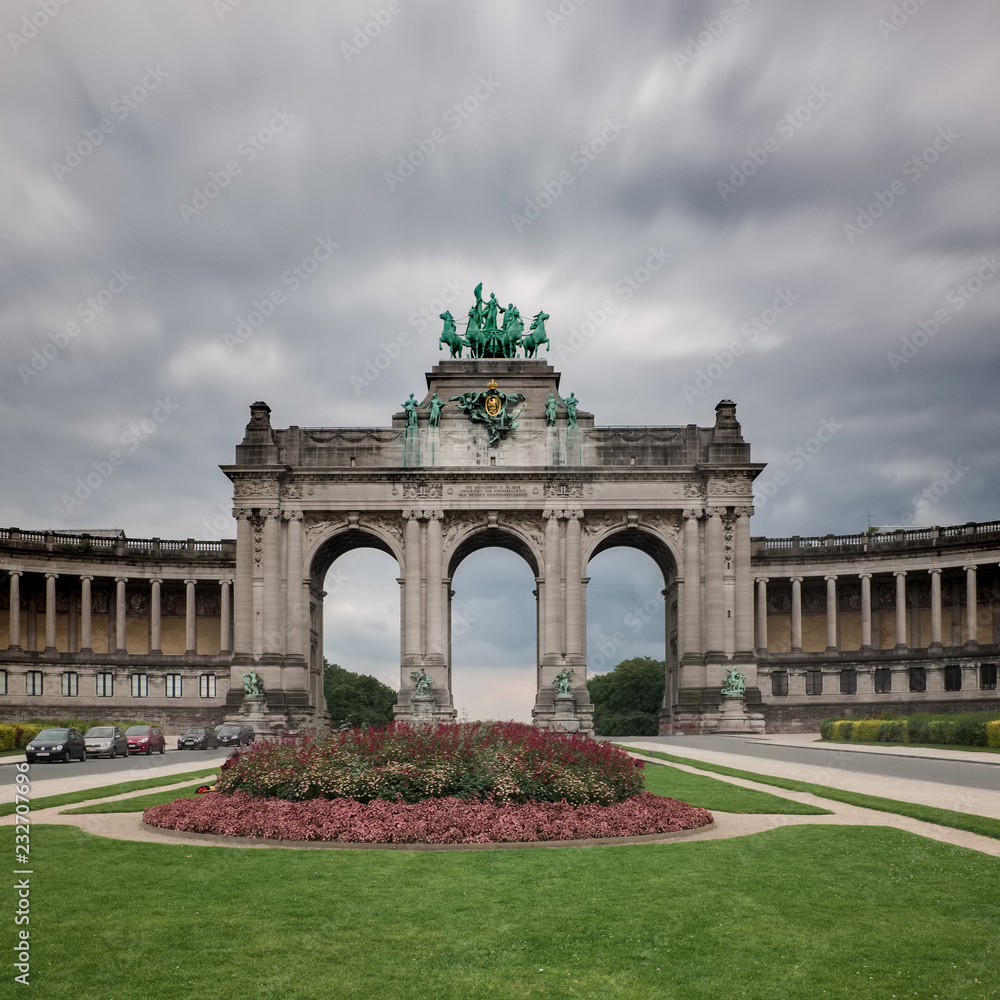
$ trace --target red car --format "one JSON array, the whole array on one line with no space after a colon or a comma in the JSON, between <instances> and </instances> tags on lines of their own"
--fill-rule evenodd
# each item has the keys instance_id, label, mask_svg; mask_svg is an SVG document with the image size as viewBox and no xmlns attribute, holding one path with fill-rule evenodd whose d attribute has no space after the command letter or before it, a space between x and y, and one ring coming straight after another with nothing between
<instances>
[{"instance_id":1,"label":"red car","mask_svg":"<svg viewBox=\"0 0 1000 1000\"><path fill-rule=\"evenodd\" d=\"M160 727L148 725L138 725L127 728L126 733L129 754L138 753L152 754L155 750L161 754L165 753L166 741Z\"/></svg>"}]
</instances>

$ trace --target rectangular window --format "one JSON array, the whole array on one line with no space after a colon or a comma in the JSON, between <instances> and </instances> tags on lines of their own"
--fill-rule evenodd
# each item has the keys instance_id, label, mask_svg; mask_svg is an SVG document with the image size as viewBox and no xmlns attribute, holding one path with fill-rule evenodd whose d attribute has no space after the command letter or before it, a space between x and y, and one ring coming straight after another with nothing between
<instances>
[{"instance_id":1,"label":"rectangular window","mask_svg":"<svg viewBox=\"0 0 1000 1000\"><path fill-rule=\"evenodd\" d=\"M851 668L841 670L840 675L840 694L857 694L857 671Z\"/></svg>"},{"instance_id":2,"label":"rectangular window","mask_svg":"<svg viewBox=\"0 0 1000 1000\"><path fill-rule=\"evenodd\" d=\"M823 686L823 675L821 670L807 670L805 675L806 683L806 695L818 695L822 694Z\"/></svg>"},{"instance_id":3,"label":"rectangular window","mask_svg":"<svg viewBox=\"0 0 1000 1000\"><path fill-rule=\"evenodd\" d=\"M0 695L5 695L8 693L7 688L7 670L0 670Z\"/></svg>"},{"instance_id":4,"label":"rectangular window","mask_svg":"<svg viewBox=\"0 0 1000 1000\"><path fill-rule=\"evenodd\" d=\"M25 676L26 678L26 694L29 696L41 696L43 693L43 675L41 671L28 671Z\"/></svg>"},{"instance_id":5,"label":"rectangular window","mask_svg":"<svg viewBox=\"0 0 1000 1000\"><path fill-rule=\"evenodd\" d=\"M65 697L74 697L78 696L78 683L79 675L75 672L63 672L61 676L61 694Z\"/></svg>"},{"instance_id":6,"label":"rectangular window","mask_svg":"<svg viewBox=\"0 0 1000 1000\"><path fill-rule=\"evenodd\" d=\"M980 668L980 687L984 690L996 690L997 686L997 664L982 664Z\"/></svg>"},{"instance_id":7,"label":"rectangular window","mask_svg":"<svg viewBox=\"0 0 1000 1000\"><path fill-rule=\"evenodd\" d=\"M201 698L216 698L216 676L213 674L201 674L199 680L199 693Z\"/></svg>"},{"instance_id":8,"label":"rectangular window","mask_svg":"<svg viewBox=\"0 0 1000 1000\"><path fill-rule=\"evenodd\" d=\"M114 675L110 672L99 672L96 676L96 693L97 697L112 697L114 686Z\"/></svg>"},{"instance_id":9,"label":"rectangular window","mask_svg":"<svg viewBox=\"0 0 1000 1000\"><path fill-rule=\"evenodd\" d=\"M130 675L130 692L132 697L144 698L148 696L148 676L144 672Z\"/></svg>"},{"instance_id":10,"label":"rectangular window","mask_svg":"<svg viewBox=\"0 0 1000 1000\"><path fill-rule=\"evenodd\" d=\"M786 696L788 693L788 672L785 670L773 670L771 673L771 679L772 695L779 696Z\"/></svg>"},{"instance_id":11,"label":"rectangular window","mask_svg":"<svg viewBox=\"0 0 1000 1000\"><path fill-rule=\"evenodd\" d=\"M874 672L874 689L876 694L882 694L891 692L891 668L877 668Z\"/></svg>"},{"instance_id":12,"label":"rectangular window","mask_svg":"<svg viewBox=\"0 0 1000 1000\"><path fill-rule=\"evenodd\" d=\"M957 665L947 665L944 670L944 687L945 691L960 691L962 688L962 668Z\"/></svg>"},{"instance_id":13,"label":"rectangular window","mask_svg":"<svg viewBox=\"0 0 1000 1000\"><path fill-rule=\"evenodd\" d=\"M926 668L922 667L911 667L908 672L909 674L909 688L910 692L926 692Z\"/></svg>"},{"instance_id":14,"label":"rectangular window","mask_svg":"<svg viewBox=\"0 0 1000 1000\"><path fill-rule=\"evenodd\" d=\"M182 675L178 674L167 674L165 677L165 685L166 697L171 698L182 698Z\"/></svg>"}]
</instances>

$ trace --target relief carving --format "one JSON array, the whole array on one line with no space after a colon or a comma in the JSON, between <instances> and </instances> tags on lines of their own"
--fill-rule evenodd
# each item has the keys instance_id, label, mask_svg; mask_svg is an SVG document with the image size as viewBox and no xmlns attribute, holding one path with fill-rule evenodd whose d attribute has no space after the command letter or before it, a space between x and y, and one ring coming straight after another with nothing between
<instances>
[{"instance_id":1,"label":"relief carving","mask_svg":"<svg viewBox=\"0 0 1000 1000\"><path fill-rule=\"evenodd\" d=\"M748 478L740 476L733 476L722 479L710 479L708 485L708 496L714 496L729 495L748 496L752 495L752 483Z\"/></svg>"},{"instance_id":2,"label":"relief carving","mask_svg":"<svg viewBox=\"0 0 1000 1000\"><path fill-rule=\"evenodd\" d=\"M584 487L582 483L577 483L565 481L544 483L544 497L567 498L577 498L582 499L584 495Z\"/></svg>"},{"instance_id":3,"label":"relief carving","mask_svg":"<svg viewBox=\"0 0 1000 1000\"><path fill-rule=\"evenodd\" d=\"M270 477L256 477L254 478L237 478L234 483L234 497L239 499L258 498L273 500L278 498L280 485L277 479Z\"/></svg>"}]
</instances>

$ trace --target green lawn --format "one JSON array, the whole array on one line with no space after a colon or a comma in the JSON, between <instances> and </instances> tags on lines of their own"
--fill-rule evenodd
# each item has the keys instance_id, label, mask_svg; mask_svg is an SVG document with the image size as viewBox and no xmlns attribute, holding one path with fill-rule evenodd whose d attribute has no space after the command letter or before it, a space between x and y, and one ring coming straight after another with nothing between
<instances>
[{"instance_id":1,"label":"green lawn","mask_svg":"<svg viewBox=\"0 0 1000 1000\"><path fill-rule=\"evenodd\" d=\"M274 850L127 843L89 836L75 828L38 825L31 830L31 984L40 996L81 1000L178 1000L207 997L217 1000L488 1000L529 996L643 1000L773 1000L994 997L1000 995L1000 863L989 857L891 829L795 826L731 840L609 847L453 852ZM13 857L11 827L0 834L6 858ZM83 921L84 913L107 918Z\"/></svg>"},{"instance_id":2,"label":"green lawn","mask_svg":"<svg viewBox=\"0 0 1000 1000\"><path fill-rule=\"evenodd\" d=\"M81 814L131 812L137 812L153 806L174 801L177 799L194 797L197 788L201 787L207 782L199 782L185 788L168 791L164 791L107 802L61 811L68 815Z\"/></svg>"}]
</instances>

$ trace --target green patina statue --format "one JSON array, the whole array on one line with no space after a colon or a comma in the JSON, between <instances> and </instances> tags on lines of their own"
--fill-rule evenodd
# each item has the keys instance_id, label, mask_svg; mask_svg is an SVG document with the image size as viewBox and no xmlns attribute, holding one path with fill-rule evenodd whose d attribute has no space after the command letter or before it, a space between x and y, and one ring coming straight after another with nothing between
<instances>
[{"instance_id":1,"label":"green patina statue","mask_svg":"<svg viewBox=\"0 0 1000 1000\"><path fill-rule=\"evenodd\" d=\"M739 697L743 697L745 693L745 684L746 676L734 667L729 670L724 679L721 691L722 696Z\"/></svg>"},{"instance_id":2,"label":"green patina statue","mask_svg":"<svg viewBox=\"0 0 1000 1000\"><path fill-rule=\"evenodd\" d=\"M513 359L518 356L519 349L523 348L525 358L533 358L543 343L549 351L550 345L545 328L545 321L551 317L541 310L534 317L528 334L524 336L524 322L516 305L509 303L506 309L500 305L495 293L491 292L488 300L484 303L482 295L483 286L481 281L474 290L475 301L469 309L464 336L457 332L456 322L449 310L439 315L445 324L439 340L439 351L447 345L453 359L462 357L464 348L468 348L472 359L493 358Z\"/></svg>"},{"instance_id":3,"label":"green patina statue","mask_svg":"<svg viewBox=\"0 0 1000 1000\"><path fill-rule=\"evenodd\" d=\"M413 393L411 393L408 400L403 403L402 406L406 415L406 430L416 429L418 421L418 403Z\"/></svg>"},{"instance_id":4,"label":"green patina statue","mask_svg":"<svg viewBox=\"0 0 1000 1000\"><path fill-rule=\"evenodd\" d=\"M456 323L450 311L446 311L438 316L444 321L444 327L439 340L439 352L445 345L450 348L452 358L460 358L466 343L465 339L457 333Z\"/></svg>"},{"instance_id":5,"label":"green patina statue","mask_svg":"<svg viewBox=\"0 0 1000 1000\"><path fill-rule=\"evenodd\" d=\"M545 329L545 322L551 317L543 311L539 311L534 317L530 327L528 336L523 338L522 342L525 358L531 358L535 356L539 347L545 343L547 352L551 347Z\"/></svg>"},{"instance_id":6,"label":"green patina statue","mask_svg":"<svg viewBox=\"0 0 1000 1000\"><path fill-rule=\"evenodd\" d=\"M414 694L419 697L422 696L427 696L431 694L430 689L433 683L432 677L425 671L421 669L410 671L409 677L414 681L415 687Z\"/></svg>"},{"instance_id":7,"label":"green patina statue","mask_svg":"<svg viewBox=\"0 0 1000 1000\"><path fill-rule=\"evenodd\" d=\"M557 411L560 404L559 398L552 392L550 392L544 403L547 426L554 426L556 422Z\"/></svg>"},{"instance_id":8,"label":"green patina statue","mask_svg":"<svg viewBox=\"0 0 1000 1000\"><path fill-rule=\"evenodd\" d=\"M428 426L434 428L439 427L440 418L442 411L448 404L440 400L435 391L427 405L428 415Z\"/></svg>"},{"instance_id":9,"label":"green patina statue","mask_svg":"<svg viewBox=\"0 0 1000 1000\"><path fill-rule=\"evenodd\" d=\"M563 668L556 677L554 684L556 691L556 696L566 696L571 694L570 684L572 676L574 675L574 670L570 668Z\"/></svg>"},{"instance_id":10,"label":"green patina statue","mask_svg":"<svg viewBox=\"0 0 1000 1000\"><path fill-rule=\"evenodd\" d=\"M246 697L259 697L264 695L264 688L262 680L253 667L250 672L242 676L244 687L244 693Z\"/></svg>"},{"instance_id":11,"label":"green patina statue","mask_svg":"<svg viewBox=\"0 0 1000 1000\"><path fill-rule=\"evenodd\" d=\"M571 392L570 396L565 400L565 405L568 427L577 427L577 409L579 401L575 396L575 393Z\"/></svg>"}]
</instances>

